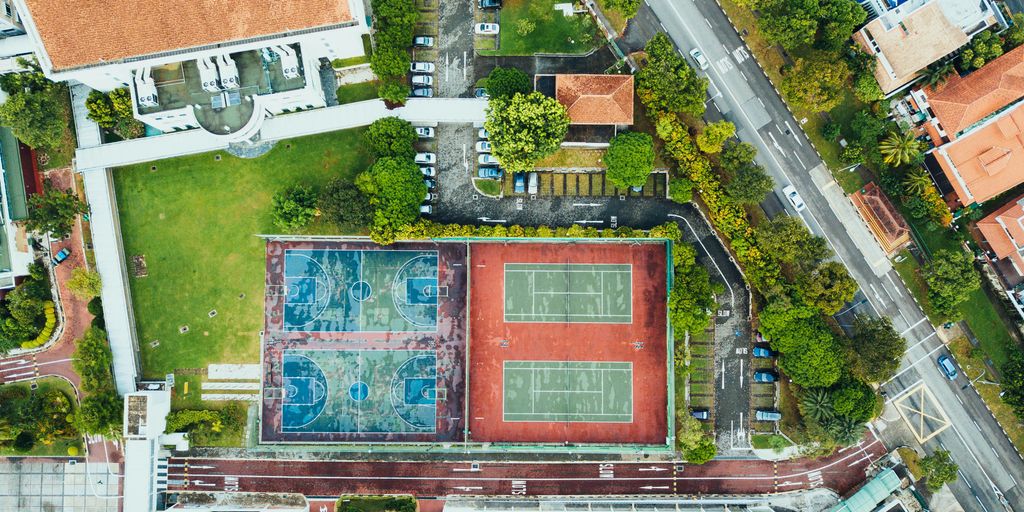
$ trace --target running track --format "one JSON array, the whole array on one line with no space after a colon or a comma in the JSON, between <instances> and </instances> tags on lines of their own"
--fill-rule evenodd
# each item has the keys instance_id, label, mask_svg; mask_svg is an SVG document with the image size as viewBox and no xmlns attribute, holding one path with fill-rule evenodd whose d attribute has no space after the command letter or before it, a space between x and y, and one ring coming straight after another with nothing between
<instances>
[{"instance_id":1,"label":"running track","mask_svg":"<svg viewBox=\"0 0 1024 512\"><path fill-rule=\"evenodd\" d=\"M472 470L469 463L427 462L357 462L175 458L169 459L170 490L260 492L291 492L314 496L336 496L344 494L378 494L409 493L421 498L455 495L631 495L762 494L826 486L845 496L865 480L865 468L887 452L882 443L869 433L862 443L822 459L775 463L761 460L719 460L700 466L637 462L539 463L481 462L478 470Z\"/></svg>"}]
</instances>

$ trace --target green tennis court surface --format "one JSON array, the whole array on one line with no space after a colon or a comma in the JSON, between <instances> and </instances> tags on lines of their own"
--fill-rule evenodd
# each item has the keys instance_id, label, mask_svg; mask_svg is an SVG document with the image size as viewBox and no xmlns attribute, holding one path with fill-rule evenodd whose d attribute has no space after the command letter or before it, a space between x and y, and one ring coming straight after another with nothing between
<instances>
[{"instance_id":1,"label":"green tennis court surface","mask_svg":"<svg viewBox=\"0 0 1024 512\"><path fill-rule=\"evenodd\" d=\"M506 322L626 323L632 323L631 299L632 283L631 264L574 264L552 263L506 263L504 270L504 316Z\"/></svg>"},{"instance_id":2,"label":"green tennis court surface","mask_svg":"<svg viewBox=\"0 0 1024 512\"><path fill-rule=\"evenodd\" d=\"M630 423L633 419L633 409L632 362L524 361L505 361L503 371L503 420L509 422L583 422Z\"/></svg>"}]
</instances>

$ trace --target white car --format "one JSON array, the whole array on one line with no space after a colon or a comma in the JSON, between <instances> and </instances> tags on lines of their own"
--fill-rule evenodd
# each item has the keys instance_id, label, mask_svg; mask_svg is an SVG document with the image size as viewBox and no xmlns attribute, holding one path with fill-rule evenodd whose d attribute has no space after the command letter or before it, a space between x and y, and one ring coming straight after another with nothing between
<instances>
[{"instance_id":1,"label":"white car","mask_svg":"<svg viewBox=\"0 0 1024 512\"><path fill-rule=\"evenodd\" d=\"M415 61L410 64L410 71L414 73L433 73L435 69L435 65L430 62Z\"/></svg>"},{"instance_id":2,"label":"white car","mask_svg":"<svg viewBox=\"0 0 1024 512\"><path fill-rule=\"evenodd\" d=\"M432 76L428 75L413 75L411 79L412 85L417 86L433 86L433 80Z\"/></svg>"},{"instance_id":3,"label":"white car","mask_svg":"<svg viewBox=\"0 0 1024 512\"><path fill-rule=\"evenodd\" d=\"M479 23L475 25L474 30L476 34L481 35L497 35L500 29L499 24L495 23Z\"/></svg>"},{"instance_id":4,"label":"white car","mask_svg":"<svg viewBox=\"0 0 1024 512\"><path fill-rule=\"evenodd\" d=\"M489 154L480 154L478 158L478 163L482 165L499 165L500 163L497 158Z\"/></svg>"},{"instance_id":5,"label":"white car","mask_svg":"<svg viewBox=\"0 0 1024 512\"><path fill-rule=\"evenodd\" d=\"M421 205L420 208L420 213L423 214L428 215L432 214L432 205L426 204L428 205Z\"/></svg>"},{"instance_id":6,"label":"white car","mask_svg":"<svg viewBox=\"0 0 1024 512\"><path fill-rule=\"evenodd\" d=\"M807 207L797 191L792 185L787 185L782 191L784 195L797 212L802 211Z\"/></svg>"},{"instance_id":7,"label":"white car","mask_svg":"<svg viewBox=\"0 0 1024 512\"><path fill-rule=\"evenodd\" d=\"M475 146L476 151L479 153L491 153L491 146L490 142L486 141L478 141Z\"/></svg>"},{"instance_id":8,"label":"white car","mask_svg":"<svg viewBox=\"0 0 1024 512\"><path fill-rule=\"evenodd\" d=\"M436 168L433 166L420 166L419 169L422 174L426 177L436 177Z\"/></svg>"},{"instance_id":9,"label":"white car","mask_svg":"<svg viewBox=\"0 0 1024 512\"><path fill-rule=\"evenodd\" d=\"M478 137L485 140L489 139L489 132L485 129L487 128L480 128L478 132Z\"/></svg>"},{"instance_id":10,"label":"white car","mask_svg":"<svg viewBox=\"0 0 1024 512\"><path fill-rule=\"evenodd\" d=\"M695 48L689 52L690 55L700 70L706 70L710 66L709 62L700 50Z\"/></svg>"},{"instance_id":11,"label":"white car","mask_svg":"<svg viewBox=\"0 0 1024 512\"><path fill-rule=\"evenodd\" d=\"M434 137L434 127L416 127L415 129L416 133L419 138L425 138L429 139Z\"/></svg>"},{"instance_id":12,"label":"white car","mask_svg":"<svg viewBox=\"0 0 1024 512\"><path fill-rule=\"evenodd\" d=\"M415 163L420 164L436 164L436 154L432 153L417 153L414 159Z\"/></svg>"}]
</instances>

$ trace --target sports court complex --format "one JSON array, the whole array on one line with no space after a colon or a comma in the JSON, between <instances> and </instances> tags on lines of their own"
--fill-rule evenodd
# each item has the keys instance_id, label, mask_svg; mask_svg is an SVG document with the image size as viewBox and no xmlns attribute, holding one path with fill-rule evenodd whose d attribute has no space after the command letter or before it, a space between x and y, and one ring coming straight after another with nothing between
<instances>
[{"instance_id":1,"label":"sports court complex","mask_svg":"<svg viewBox=\"0 0 1024 512\"><path fill-rule=\"evenodd\" d=\"M639 240L470 240L397 243L383 248L363 240L272 240L267 240L266 323L263 342L264 377L260 435L263 442L325 442L474 443L665 445L669 436L669 371L671 349L667 333L668 247L665 241Z\"/></svg>"}]
</instances>

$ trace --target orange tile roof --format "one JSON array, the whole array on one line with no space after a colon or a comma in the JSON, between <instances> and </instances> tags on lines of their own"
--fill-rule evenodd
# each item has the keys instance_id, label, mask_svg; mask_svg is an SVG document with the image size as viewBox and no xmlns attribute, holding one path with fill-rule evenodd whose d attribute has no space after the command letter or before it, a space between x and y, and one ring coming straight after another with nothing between
<instances>
[{"instance_id":1,"label":"orange tile roof","mask_svg":"<svg viewBox=\"0 0 1024 512\"><path fill-rule=\"evenodd\" d=\"M910 242L910 234L909 227L903 217L899 214L894 206L875 183L871 182L851 195L851 200L867 221L873 233L888 255L895 253Z\"/></svg>"},{"instance_id":2,"label":"orange tile roof","mask_svg":"<svg viewBox=\"0 0 1024 512\"><path fill-rule=\"evenodd\" d=\"M981 127L970 132L964 136L937 149L935 153L936 159L964 205L983 202L1023 182L1024 174L1020 170L1024 165L1024 104L1018 104Z\"/></svg>"},{"instance_id":3,"label":"orange tile roof","mask_svg":"<svg viewBox=\"0 0 1024 512\"><path fill-rule=\"evenodd\" d=\"M951 138L956 138L957 134L993 113L1024 96L1024 46L1020 46L990 62L978 70L964 77L959 77L955 72L950 76L946 83L938 87L937 91L931 88L926 89L929 104L945 130Z\"/></svg>"},{"instance_id":4,"label":"orange tile roof","mask_svg":"<svg viewBox=\"0 0 1024 512\"><path fill-rule=\"evenodd\" d=\"M579 74L575 75L555 75L555 98L566 107L572 124L601 125L632 125L634 121L634 80L632 75L594 75Z\"/></svg>"},{"instance_id":5,"label":"orange tile roof","mask_svg":"<svg viewBox=\"0 0 1024 512\"><path fill-rule=\"evenodd\" d=\"M977 226L998 258L1011 258L1019 271L1024 271L1024 259L1018 251L1018 245L1024 247L1024 208L1022 204L1024 195L1009 202L998 210L978 222Z\"/></svg>"},{"instance_id":6,"label":"orange tile roof","mask_svg":"<svg viewBox=\"0 0 1024 512\"><path fill-rule=\"evenodd\" d=\"M25 0L29 10L28 17L36 29L54 69L59 70L175 50L184 49L347 22L352 19L348 0L291 0L282 2L271 0L80 0L70 3L65 0Z\"/></svg>"}]
</instances>

